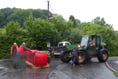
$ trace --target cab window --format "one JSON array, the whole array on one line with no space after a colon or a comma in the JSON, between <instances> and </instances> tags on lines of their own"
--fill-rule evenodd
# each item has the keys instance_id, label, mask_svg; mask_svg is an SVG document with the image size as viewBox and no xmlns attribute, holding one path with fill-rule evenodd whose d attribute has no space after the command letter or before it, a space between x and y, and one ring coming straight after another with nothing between
<instances>
[{"instance_id":1,"label":"cab window","mask_svg":"<svg viewBox=\"0 0 118 79\"><path fill-rule=\"evenodd\" d=\"M59 46L63 46L63 43L62 43L60 44L59 45Z\"/></svg>"}]
</instances>

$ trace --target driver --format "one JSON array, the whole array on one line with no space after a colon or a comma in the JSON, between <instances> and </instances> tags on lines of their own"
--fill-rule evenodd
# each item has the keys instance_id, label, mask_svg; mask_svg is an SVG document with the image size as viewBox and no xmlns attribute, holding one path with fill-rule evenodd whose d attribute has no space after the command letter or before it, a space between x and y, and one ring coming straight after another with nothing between
<instances>
[{"instance_id":1,"label":"driver","mask_svg":"<svg viewBox=\"0 0 118 79\"><path fill-rule=\"evenodd\" d=\"M91 46L95 46L95 39L90 38L89 41L89 45Z\"/></svg>"}]
</instances>

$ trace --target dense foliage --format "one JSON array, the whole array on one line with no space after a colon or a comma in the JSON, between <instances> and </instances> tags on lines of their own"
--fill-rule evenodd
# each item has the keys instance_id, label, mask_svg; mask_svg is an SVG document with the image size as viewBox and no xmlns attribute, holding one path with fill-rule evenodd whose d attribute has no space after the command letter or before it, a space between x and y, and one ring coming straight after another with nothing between
<instances>
[{"instance_id":1,"label":"dense foliage","mask_svg":"<svg viewBox=\"0 0 118 79\"><path fill-rule=\"evenodd\" d=\"M118 32L115 32L110 24L107 24L104 19L104 18L97 17L90 22L86 23L87 22L82 22L74 17L75 16L71 15L68 21L64 20L64 19L61 15L55 14L54 13L52 17L49 22L46 17L47 17L46 13L45 11L40 14L40 10L26 10L13 8L12 10L9 10L11 8L0 9L0 26L3 28L0 28L0 59L3 58L8 58L10 55L10 49L11 45L15 42L19 45L23 42L26 42L27 47L32 48L30 49L47 50L47 42L51 42L51 46L56 46L58 42L63 41L69 41L73 44L80 43L81 39L81 36L87 34L100 34L103 36L103 40L107 45L107 47L110 53L110 55L118 56L117 50L118 46ZM6 16L6 20L5 18ZM32 12L33 11L35 12Z\"/></svg>"},{"instance_id":2,"label":"dense foliage","mask_svg":"<svg viewBox=\"0 0 118 79\"><path fill-rule=\"evenodd\" d=\"M15 21L20 22L18 23L22 26L24 22L29 16L31 14L32 14L34 18L38 18L47 19L47 13L48 11L47 10L35 9L27 9L13 8L3 8L5 9L0 9L0 27L2 27L6 24L11 21ZM50 18L52 16L51 12L50 14Z\"/></svg>"}]
</instances>

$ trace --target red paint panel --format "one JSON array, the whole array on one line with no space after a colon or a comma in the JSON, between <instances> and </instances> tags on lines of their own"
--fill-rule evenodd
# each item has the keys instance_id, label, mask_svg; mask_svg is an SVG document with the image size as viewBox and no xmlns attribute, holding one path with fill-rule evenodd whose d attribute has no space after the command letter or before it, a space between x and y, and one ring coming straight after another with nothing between
<instances>
[{"instance_id":1,"label":"red paint panel","mask_svg":"<svg viewBox=\"0 0 118 79\"><path fill-rule=\"evenodd\" d=\"M26 57L25 55L26 61L28 61L33 64L37 66L42 66L47 65L48 57L48 56L47 52L35 50L30 50L26 51Z\"/></svg>"}]
</instances>

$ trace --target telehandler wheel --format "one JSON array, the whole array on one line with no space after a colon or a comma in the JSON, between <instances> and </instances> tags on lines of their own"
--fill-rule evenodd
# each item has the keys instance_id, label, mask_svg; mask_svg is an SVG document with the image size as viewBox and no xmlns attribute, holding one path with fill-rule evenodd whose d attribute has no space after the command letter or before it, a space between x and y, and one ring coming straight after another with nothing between
<instances>
[{"instance_id":1,"label":"telehandler wheel","mask_svg":"<svg viewBox=\"0 0 118 79\"><path fill-rule=\"evenodd\" d=\"M108 51L107 50L103 50L99 52L101 53L98 54L98 58L99 62L106 62L109 56L108 55Z\"/></svg>"},{"instance_id":2,"label":"telehandler wheel","mask_svg":"<svg viewBox=\"0 0 118 79\"><path fill-rule=\"evenodd\" d=\"M77 65L85 63L86 59L86 54L83 52L80 53L79 52L76 58L75 63Z\"/></svg>"},{"instance_id":3,"label":"telehandler wheel","mask_svg":"<svg viewBox=\"0 0 118 79\"><path fill-rule=\"evenodd\" d=\"M69 51L67 52L65 52L61 53L60 58L62 61L62 62L67 63L71 60L70 53L72 52Z\"/></svg>"}]
</instances>

